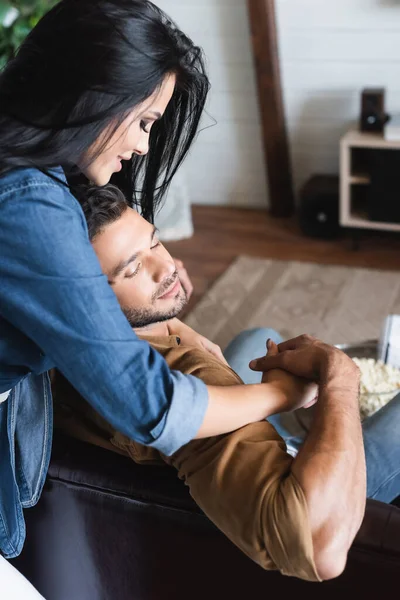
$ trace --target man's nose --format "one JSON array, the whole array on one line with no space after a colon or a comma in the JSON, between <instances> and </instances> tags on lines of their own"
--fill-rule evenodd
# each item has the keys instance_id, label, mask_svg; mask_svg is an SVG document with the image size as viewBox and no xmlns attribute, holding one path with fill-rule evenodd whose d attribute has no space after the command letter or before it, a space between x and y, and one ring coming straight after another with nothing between
<instances>
[{"instance_id":1,"label":"man's nose","mask_svg":"<svg viewBox=\"0 0 400 600\"><path fill-rule=\"evenodd\" d=\"M172 276L176 272L175 264L171 261L166 260L161 257L153 257L153 280L157 283L161 283Z\"/></svg>"}]
</instances>

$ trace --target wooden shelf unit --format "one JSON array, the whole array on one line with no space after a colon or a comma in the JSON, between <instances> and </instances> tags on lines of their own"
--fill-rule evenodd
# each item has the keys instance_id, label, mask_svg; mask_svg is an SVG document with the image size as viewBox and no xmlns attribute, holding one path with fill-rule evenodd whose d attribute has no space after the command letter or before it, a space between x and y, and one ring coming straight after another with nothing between
<instances>
[{"instance_id":1,"label":"wooden shelf unit","mask_svg":"<svg viewBox=\"0 0 400 600\"><path fill-rule=\"evenodd\" d=\"M400 232L400 223L383 222L370 220L363 202L363 197L370 182L370 177L363 164L363 155L365 158L365 152L371 149L390 149L400 151L400 141L386 141L382 134L361 132L356 130L351 130L342 137L340 143L340 226L351 228ZM399 203L400 201L400 189L399 191Z\"/></svg>"}]
</instances>

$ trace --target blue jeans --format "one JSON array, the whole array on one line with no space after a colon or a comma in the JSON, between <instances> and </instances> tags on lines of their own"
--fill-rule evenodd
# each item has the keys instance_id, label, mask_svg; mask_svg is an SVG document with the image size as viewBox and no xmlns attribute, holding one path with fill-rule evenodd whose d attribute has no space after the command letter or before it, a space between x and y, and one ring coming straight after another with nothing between
<instances>
[{"instance_id":1,"label":"blue jeans","mask_svg":"<svg viewBox=\"0 0 400 600\"><path fill-rule=\"evenodd\" d=\"M400 442L399 438L400 424L400 394L383 408L362 423L367 469L367 497L389 503L400 495ZM251 359L262 356L266 354L266 340L271 337L277 344L282 340L278 333L271 329L262 328L243 331L229 344L224 353L226 359L246 384L259 383L261 379L261 374L250 370L248 364ZM274 426L285 441L290 453L294 455L304 440L307 432L304 428L296 419L296 413L284 413L280 415L274 415L268 419Z\"/></svg>"}]
</instances>

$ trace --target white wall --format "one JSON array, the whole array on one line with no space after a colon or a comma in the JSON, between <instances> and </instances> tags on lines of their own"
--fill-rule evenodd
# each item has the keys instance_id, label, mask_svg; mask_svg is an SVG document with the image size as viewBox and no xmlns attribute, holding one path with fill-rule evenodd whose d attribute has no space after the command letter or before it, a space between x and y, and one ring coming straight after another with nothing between
<instances>
[{"instance_id":1,"label":"white wall","mask_svg":"<svg viewBox=\"0 0 400 600\"><path fill-rule=\"evenodd\" d=\"M246 0L154 0L156 4L174 19L185 33L198 45L202 46L206 54L212 87L207 108L209 114L217 120L218 124L202 131L182 169L192 203L255 207L264 207L268 205L259 113L256 92L255 76L252 61ZM212 125L213 119L204 115L203 128Z\"/></svg>"},{"instance_id":2,"label":"white wall","mask_svg":"<svg viewBox=\"0 0 400 600\"><path fill-rule=\"evenodd\" d=\"M276 0L281 63L286 113L290 137L295 180L297 188L314 172L338 173L338 142L342 133L358 120L360 108L360 94L363 87L386 87L386 108L389 113L400 112L400 0Z\"/></svg>"}]
</instances>

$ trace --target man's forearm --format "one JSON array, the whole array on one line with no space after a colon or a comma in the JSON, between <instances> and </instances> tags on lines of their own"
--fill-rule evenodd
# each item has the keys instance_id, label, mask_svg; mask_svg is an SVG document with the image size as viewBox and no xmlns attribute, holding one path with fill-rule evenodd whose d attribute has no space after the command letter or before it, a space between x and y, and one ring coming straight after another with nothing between
<instances>
[{"instance_id":1,"label":"man's forearm","mask_svg":"<svg viewBox=\"0 0 400 600\"><path fill-rule=\"evenodd\" d=\"M359 413L358 392L358 381L349 382L348 387L343 381L343 374L337 376L330 374L321 382L320 397L315 409L315 415L310 432L292 466L292 471L302 487L307 501L314 546L315 560L321 579L327 579L339 575L345 564L348 550L360 526L364 514L366 497L366 474L362 432Z\"/></svg>"}]
</instances>

